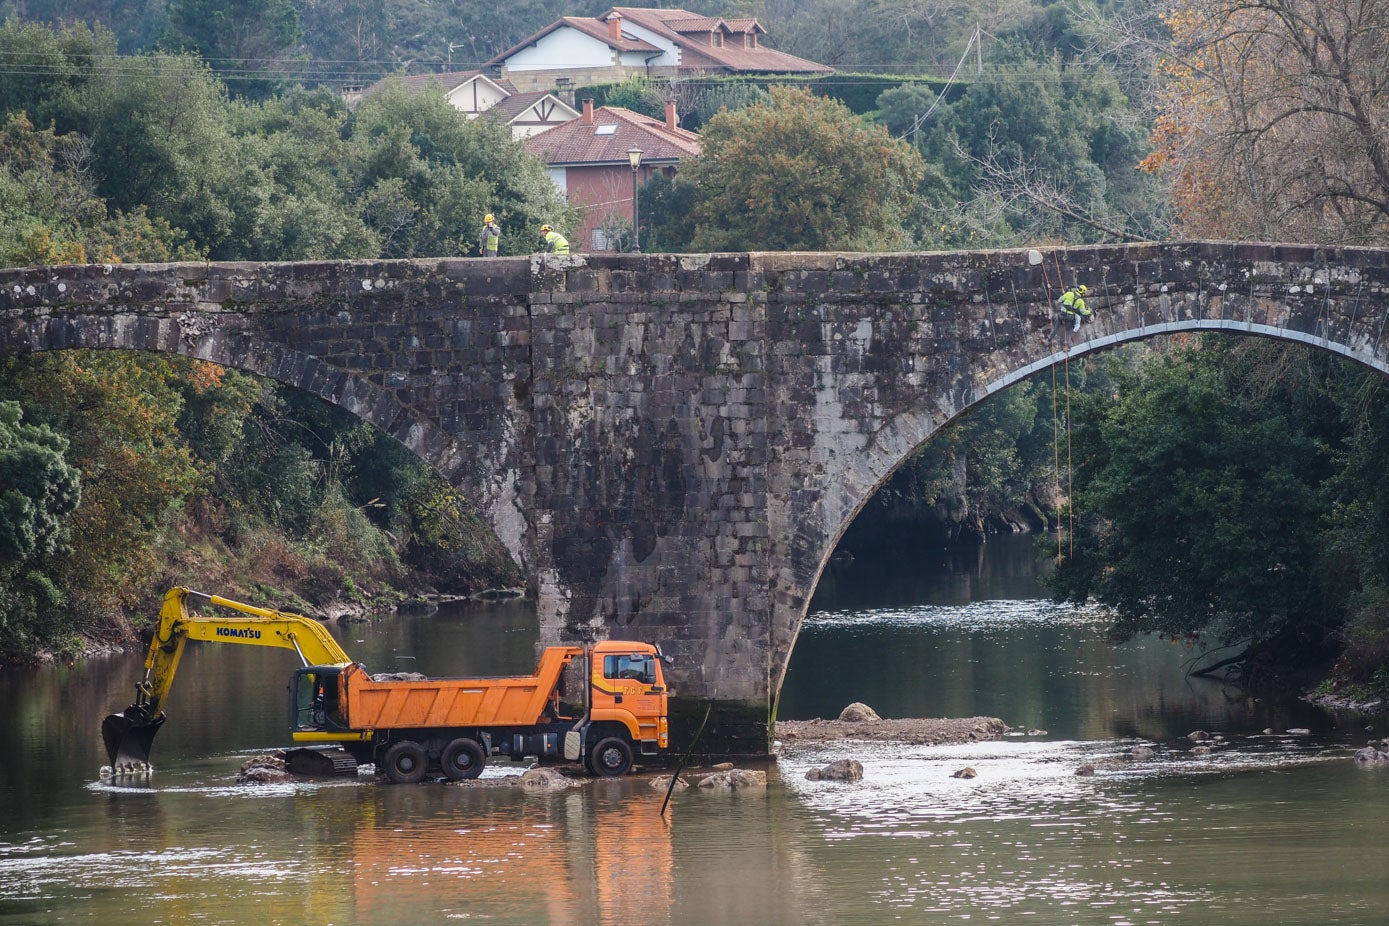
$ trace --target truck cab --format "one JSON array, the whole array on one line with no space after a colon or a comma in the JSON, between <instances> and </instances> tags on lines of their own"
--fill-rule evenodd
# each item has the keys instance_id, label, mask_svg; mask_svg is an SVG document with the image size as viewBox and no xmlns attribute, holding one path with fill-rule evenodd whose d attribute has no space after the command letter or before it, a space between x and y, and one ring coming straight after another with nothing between
<instances>
[{"instance_id":1,"label":"truck cab","mask_svg":"<svg viewBox=\"0 0 1389 926\"><path fill-rule=\"evenodd\" d=\"M654 755L668 746L667 702L668 694L662 666L668 660L654 644L625 641L606 641L595 644L592 651L590 687L590 729L585 738L592 745L606 733L627 739L643 755ZM594 750L592 746L585 753L591 756Z\"/></svg>"}]
</instances>

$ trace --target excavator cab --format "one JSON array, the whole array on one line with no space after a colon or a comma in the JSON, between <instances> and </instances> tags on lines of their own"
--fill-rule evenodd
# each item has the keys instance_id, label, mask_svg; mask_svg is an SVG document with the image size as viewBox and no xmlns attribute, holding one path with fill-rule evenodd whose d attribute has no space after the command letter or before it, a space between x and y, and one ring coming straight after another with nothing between
<instances>
[{"instance_id":1,"label":"excavator cab","mask_svg":"<svg viewBox=\"0 0 1389 926\"><path fill-rule=\"evenodd\" d=\"M292 731L322 731L347 729L341 712L340 687L341 666L310 666L296 670L291 685Z\"/></svg>"}]
</instances>

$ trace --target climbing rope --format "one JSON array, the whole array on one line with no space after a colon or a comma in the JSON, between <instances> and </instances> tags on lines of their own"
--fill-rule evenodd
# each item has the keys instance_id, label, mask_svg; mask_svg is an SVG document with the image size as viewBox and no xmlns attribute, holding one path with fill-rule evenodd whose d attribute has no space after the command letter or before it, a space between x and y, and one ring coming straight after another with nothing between
<instances>
[{"instance_id":1,"label":"climbing rope","mask_svg":"<svg viewBox=\"0 0 1389 926\"><path fill-rule=\"evenodd\" d=\"M1060 325L1061 331L1066 339L1064 353L1065 405L1065 435L1067 450L1066 508L1068 515L1067 540L1067 556L1073 556L1074 548L1073 461L1071 423L1071 377L1069 369L1070 351L1070 330L1064 325ZM1052 378L1053 446L1054 495L1059 505L1061 498L1059 453L1060 425L1057 395L1056 370L1057 365L1054 360L1051 366ZM1042 272L1050 312L1055 313L1049 276L1043 261ZM1058 287L1064 291L1064 277L1055 250L1052 251L1053 263L1058 279ZM1062 558L1061 520L1058 513L1056 525L1057 550L1056 557L1058 563Z\"/></svg>"},{"instance_id":2,"label":"climbing rope","mask_svg":"<svg viewBox=\"0 0 1389 926\"><path fill-rule=\"evenodd\" d=\"M1061 497L1059 461L1059 425L1057 401L1056 362L1051 363L1052 391L1053 450L1054 499L1059 506ZM1044 261L1041 266L1044 285L1050 314L1055 312L1051 285ZM1056 522L1057 563L1061 560L1062 554L1061 522L1058 515ZM1053 327L1057 324L1053 318Z\"/></svg>"}]
</instances>

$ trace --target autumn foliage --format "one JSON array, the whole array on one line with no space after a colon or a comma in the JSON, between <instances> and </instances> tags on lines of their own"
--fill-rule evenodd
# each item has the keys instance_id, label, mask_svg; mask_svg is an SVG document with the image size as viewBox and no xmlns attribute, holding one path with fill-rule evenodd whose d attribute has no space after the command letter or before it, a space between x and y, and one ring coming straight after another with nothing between
<instances>
[{"instance_id":1,"label":"autumn foliage","mask_svg":"<svg viewBox=\"0 0 1389 926\"><path fill-rule=\"evenodd\" d=\"M1172 51L1161 62L1163 84L1153 134L1154 151L1142 167L1171 175L1174 207L1183 236L1383 245L1389 238L1389 28L1389 4L1344 0L1180 0L1164 18L1172 36Z\"/></svg>"}]
</instances>

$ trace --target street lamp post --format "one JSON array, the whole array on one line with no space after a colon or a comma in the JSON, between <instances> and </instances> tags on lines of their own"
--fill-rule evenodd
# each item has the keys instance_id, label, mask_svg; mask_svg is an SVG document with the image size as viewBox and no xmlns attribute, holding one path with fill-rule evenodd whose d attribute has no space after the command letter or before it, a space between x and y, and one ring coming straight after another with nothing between
<instances>
[{"instance_id":1,"label":"street lamp post","mask_svg":"<svg viewBox=\"0 0 1389 926\"><path fill-rule=\"evenodd\" d=\"M640 252L638 225L639 218L638 199L638 175L643 152L640 148L634 147L628 150L629 161L632 169L633 208L633 233L632 250L635 254Z\"/></svg>"}]
</instances>

